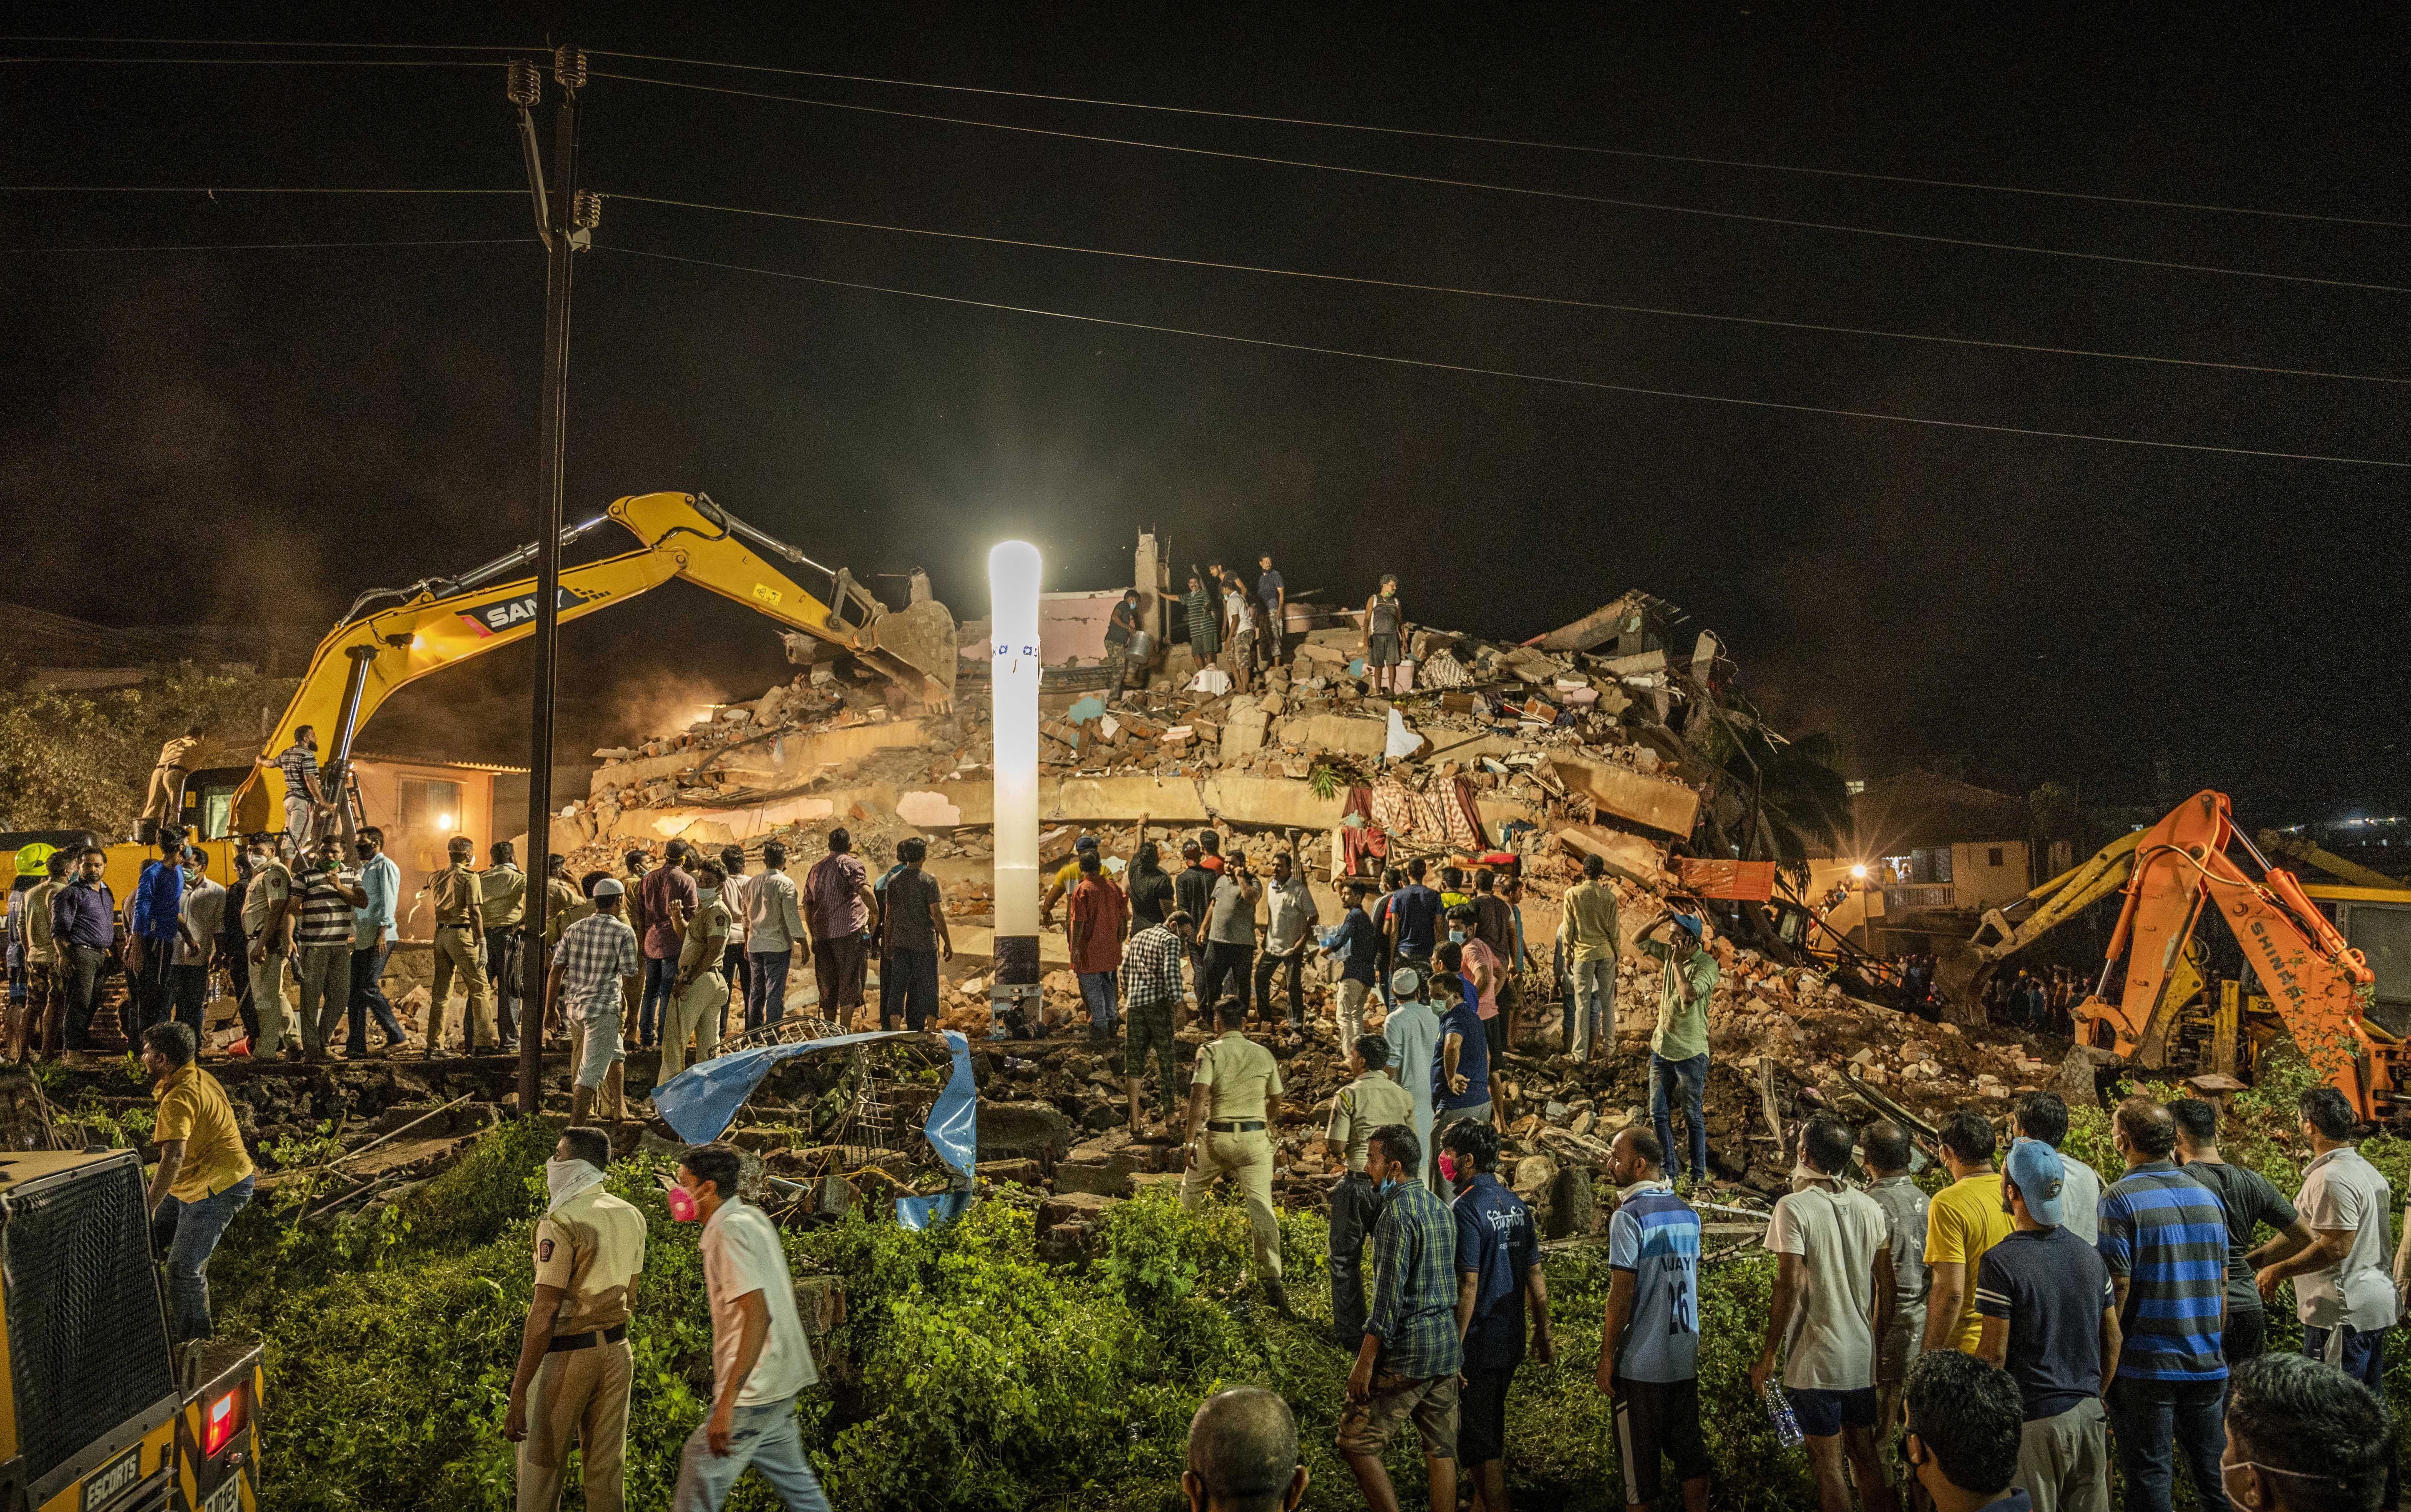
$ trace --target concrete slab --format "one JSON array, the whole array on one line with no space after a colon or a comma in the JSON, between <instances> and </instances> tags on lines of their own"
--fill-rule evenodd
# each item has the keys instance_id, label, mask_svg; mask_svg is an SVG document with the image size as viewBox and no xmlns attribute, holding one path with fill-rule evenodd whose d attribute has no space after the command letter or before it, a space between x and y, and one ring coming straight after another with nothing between
<instances>
[{"instance_id":1,"label":"concrete slab","mask_svg":"<svg viewBox=\"0 0 2411 1512\"><path fill-rule=\"evenodd\" d=\"M1549 763L1569 790L1588 795L1602 812L1676 836L1689 836L1696 823L1699 796L1689 786L1671 778L1644 775L1622 763L1570 751L1551 750Z\"/></svg>"},{"instance_id":2,"label":"concrete slab","mask_svg":"<svg viewBox=\"0 0 2411 1512\"><path fill-rule=\"evenodd\" d=\"M772 787L805 781L827 767L857 760L879 749L917 747L928 743L928 731L920 720L901 720L808 732L795 732L730 748L682 750L601 766L592 776L590 791L594 794L669 778L708 763L743 772L762 786Z\"/></svg>"}]
</instances>

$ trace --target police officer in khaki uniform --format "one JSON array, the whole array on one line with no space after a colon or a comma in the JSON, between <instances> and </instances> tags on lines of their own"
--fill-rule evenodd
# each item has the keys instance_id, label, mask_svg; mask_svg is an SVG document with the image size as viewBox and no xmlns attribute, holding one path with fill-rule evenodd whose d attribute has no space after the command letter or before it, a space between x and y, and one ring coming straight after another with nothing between
<instances>
[{"instance_id":1,"label":"police officer in khaki uniform","mask_svg":"<svg viewBox=\"0 0 2411 1512\"><path fill-rule=\"evenodd\" d=\"M534 1287L508 1402L505 1434L517 1444L518 1512L553 1512L559 1505L567 1454L574 1437L582 1450L583 1504L592 1512L622 1512L623 1458L634 1361L625 1336L643 1263L647 1228L640 1210L603 1189L611 1145L604 1129L573 1126L563 1132L546 1169L549 1204L534 1229Z\"/></svg>"},{"instance_id":2,"label":"police officer in khaki uniform","mask_svg":"<svg viewBox=\"0 0 2411 1512\"><path fill-rule=\"evenodd\" d=\"M514 843L504 839L490 846L490 867L479 874L485 965L504 1050L515 1050L519 1030L518 1005L521 955L520 926L523 917L529 880L517 864Z\"/></svg>"},{"instance_id":3,"label":"police officer in khaki uniform","mask_svg":"<svg viewBox=\"0 0 2411 1512\"><path fill-rule=\"evenodd\" d=\"M1239 1185L1249 1212L1256 1272L1276 1307L1288 1309L1282 1282L1279 1232L1272 1198L1273 1153L1269 1129L1279 1123L1283 1085L1278 1063L1268 1049L1246 1038L1241 1029L1247 1010L1244 998L1228 995L1214 1006L1220 1036L1201 1048L1196 1057L1188 1109L1187 1168L1180 1191L1184 1208L1195 1209L1218 1177L1228 1175Z\"/></svg>"},{"instance_id":4,"label":"police officer in khaki uniform","mask_svg":"<svg viewBox=\"0 0 2411 1512\"><path fill-rule=\"evenodd\" d=\"M698 909L688 925L679 961L679 971L665 1015L656 1086L681 1073L689 1065L712 1058L718 1049L720 1024L729 1001L729 986L722 967L733 923L722 894L726 880L719 865L696 854L687 865L698 887ZM694 1054L688 1056L688 1040L694 1040Z\"/></svg>"},{"instance_id":5,"label":"police officer in khaki uniform","mask_svg":"<svg viewBox=\"0 0 2411 1512\"><path fill-rule=\"evenodd\" d=\"M482 880L469 865L475 843L465 836L455 836L447 844L450 865L430 881L435 912L434 962L425 1054L431 1059L444 1050L449 995L455 971L460 973L468 998L464 1015L464 1038L474 1048L490 1050L496 1046L496 1032L484 968L484 913Z\"/></svg>"}]
</instances>

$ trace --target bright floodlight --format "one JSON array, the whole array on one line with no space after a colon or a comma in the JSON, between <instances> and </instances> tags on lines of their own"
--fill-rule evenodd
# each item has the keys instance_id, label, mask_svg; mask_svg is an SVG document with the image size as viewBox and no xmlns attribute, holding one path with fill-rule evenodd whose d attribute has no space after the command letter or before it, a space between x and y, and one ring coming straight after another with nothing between
<instances>
[{"instance_id":1,"label":"bright floodlight","mask_svg":"<svg viewBox=\"0 0 2411 1512\"><path fill-rule=\"evenodd\" d=\"M994 776L993 821L996 911L992 1007L1001 1023L1018 1010L1034 1020L1039 1006L1039 872L1038 733L1041 670L1039 641L1040 554L1030 544L1016 541L997 545L989 556L992 715Z\"/></svg>"},{"instance_id":2,"label":"bright floodlight","mask_svg":"<svg viewBox=\"0 0 2411 1512\"><path fill-rule=\"evenodd\" d=\"M1868 877L1868 869L1863 864L1852 865L1848 871L1853 880L1863 880Z\"/></svg>"}]
</instances>

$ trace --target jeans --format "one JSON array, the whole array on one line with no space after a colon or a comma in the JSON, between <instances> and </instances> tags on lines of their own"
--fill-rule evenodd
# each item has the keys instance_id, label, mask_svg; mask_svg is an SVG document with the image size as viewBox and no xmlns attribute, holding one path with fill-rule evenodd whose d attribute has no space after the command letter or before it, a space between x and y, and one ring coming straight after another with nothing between
<instances>
[{"instance_id":1,"label":"jeans","mask_svg":"<svg viewBox=\"0 0 2411 1512\"><path fill-rule=\"evenodd\" d=\"M2336 1328L2304 1327L2302 1353L2334 1365L2347 1375L2365 1384L2382 1402L2386 1400L2386 1330L2364 1331L2345 1324ZM2400 1505L2400 1471L2397 1458L2389 1456L2384 1491L2377 1505L2389 1508Z\"/></svg>"},{"instance_id":2,"label":"jeans","mask_svg":"<svg viewBox=\"0 0 2411 1512\"><path fill-rule=\"evenodd\" d=\"M1613 1053L1615 1041L1615 961L1612 959L1569 963L1570 988L1568 1006L1568 1054L1578 1062L1587 1060L1600 1048Z\"/></svg>"},{"instance_id":3,"label":"jeans","mask_svg":"<svg viewBox=\"0 0 2411 1512\"><path fill-rule=\"evenodd\" d=\"M1289 1003L1289 1022L1292 1026L1302 1026L1305 1008L1303 971L1305 952L1303 948L1286 956L1266 952L1257 959L1253 973L1253 996L1256 1017L1268 1022L1274 1017L1271 996L1271 985L1275 974L1286 968L1286 988Z\"/></svg>"},{"instance_id":4,"label":"jeans","mask_svg":"<svg viewBox=\"0 0 2411 1512\"><path fill-rule=\"evenodd\" d=\"M639 1007L637 1039L640 1046L650 1047L656 1043L660 1033L662 1013L667 1007L675 992L679 967L675 956L655 958L648 955L645 959L642 995Z\"/></svg>"},{"instance_id":5,"label":"jeans","mask_svg":"<svg viewBox=\"0 0 2411 1512\"><path fill-rule=\"evenodd\" d=\"M407 1039L382 987L383 971L393 948L389 944L353 949L350 989L347 1005L348 1023L347 1055L359 1056L367 1054L366 1024L372 1012L384 1033L387 1049L402 1043Z\"/></svg>"},{"instance_id":6,"label":"jeans","mask_svg":"<svg viewBox=\"0 0 2411 1512\"><path fill-rule=\"evenodd\" d=\"M228 1224L254 1195L254 1177L247 1175L221 1193L194 1201L183 1201L171 1196L163 1199L153 1218L154 1229L172 1229L166 1258L167 1288L171 1335L177 1342L212 1337L212 1330L206 1273L207 1265Z\"/></svg>"},{"instance_id":7,"label":"jeans","mask_svg":"<svg viewBox=\"0 0 2411 1512\"><path fill-rule=\"evenodd\" d=\"M80 1052L88 1049L91 1025L99 1003L102 971L109 958L107 951L80 944L66 943L59 947L65 954L60 972L66 999L64 1040L66 1051Z\"/></svg>"},{"instance_id":8,"label":"jeans","mask_svg":"<svg viewBox=\"0 0 2411 1512\"><path fill-rule=\"evenodd\" d=\"M742 943L733 942L724 948L722 971L724 979L736 988L735 999L741 1010L750 990L749 953ZM727 1034L727 1008L723 1006L716 1029L720 1037L724 1039Z\"/></svg>"},{"instance_id":9,"label":"jeans","mask_svg":"<svg viewBox=\"0 0 2411 1512\"><path fill-rule=\"evenodd\" d=\"M1089 1013L1091 1035L1109 1036L1118 1026L1117 973L1107 971L1080 973L1077 980Z\"/></svg>"},{"instance_id":10,"label":"jeans","mask_svg":"<svg viewBox=\"0 0 2411 1512\"><path fill-rule=\"evenodd\" d=\"M1654 1133L1666 1156L1665 1172L1670 1181L1680 1181L1685 1171L1679 1149L1673 1142L1672 1129L1673 1098L1678 1087L1683 1098L1684 1115L1688 1126L1691 1177L1695 1180L1705 1180L1708 1173L1703 1098L1709 1058L1705 1053L1682 1060L1669 1060L1653 1052L1651 1055L1651 1112Z\"/></svg>"},{"instance_id":11,"label":"jeans","mask_svg":"<svg viewBox=\"0 0 2411 1512\"><path fill-rule=\"evenodd\" d=\"M708 1442L709 1420L695 1428L683 1445L672 1503L673 1512L718 1512L748 1464L762 1476L790 1512L830 1512L830 1507L806 1458L792 1400L753 1406L735 1407L727 1454L715 1457Z\"/></svg>"},{"instance_id":12,"label":"jeans","mask_svg":"<svg viewBox=\"0 0 2411 1512\"><path fill-rule=\"evenodd\" d=\"M1332 1286L1333 1342L1345 1350L1360 1348L1368 1316L1363 1272L1363 1249L1381 1211L1381 1203L1371 1179L1361 1171L1346 1172L1331 1193L1328 1229L1328 1261Z\"/></svg>"},{"instance_id":13,"label":"jeans","mask_svg":"<svg viewBox=\"0 0 2411 1512\"><path fill-rule=\"evenodd\" d=\"M786 985L793 960L792 948L782 948L775 952L750 952L750 965L746 983L745 1028L752 1030L782 1019Z\"/></svg>"},{"instance_id":14,"label":"jeans","mask_svg":"<svg viewBox=\"0 0 2411 1512\"><path fill-rule=\"evenodd\" d=\"M2228 1512L2219 1467L2226 1441L2222 1414L2226 1382L2150 1382L2123 1376L2113 1380L2106 1401L2126 1486L2125 1507L2130 1512L2170 1512L2174 1452L2182 1452L2189 1466L2198 1505L2205 1512Z\"/></svg>"},{"instance_id":15,"label":"jeans","mask_svg":"<svg viewBox=\"0 0 2411 1512\"><path fill-rule=\"evenodd\" d=\"M1205 946L1204 964L1197 1003L1201 1016L1208 1023L1214 1022L1213 1007L1226 995L1245 997L1248 992L1249 965L1253 951L1252 944L1208 940Z\"/></svg>"},{"instance_id":16,"label":"jeans","mask_svg":"<svg viewBox=\"0 0 2411 1512\"><path fill-rule=\"evenodd\" d=\"M173 1016L177 1021L184 1023L192 1032L197 1046L203 1028L203 1019L209 981L209 967L202 965L176 965L171 967L170 996Z\"/></svg>"},{"instance_id":17,"label":"jeans","mask_svg":"<svg viewBox=\"0 0 2411 1512\"><path fill-rule=\"evenodd\" d=\"M300 1016L305 1054L314 1060L321 1054L343 1017L350 999L350 972L352 951L348 944L303 944L299 950L297 964L300 988Z\"/></svg>"},{"instance_id":18,"label":"jeans","mask_svg":"<svg viewBox=\"0 0 2411 1512\"><path fill-rule=\"evenodd\" d=\"M142 1033L150 1026L168 1021L172 1015L172 959L177 940L172 937L143 939L141 966L121 1011L121 1023L130 1048L138 1051Z\"/></svg>"}]
</instances>

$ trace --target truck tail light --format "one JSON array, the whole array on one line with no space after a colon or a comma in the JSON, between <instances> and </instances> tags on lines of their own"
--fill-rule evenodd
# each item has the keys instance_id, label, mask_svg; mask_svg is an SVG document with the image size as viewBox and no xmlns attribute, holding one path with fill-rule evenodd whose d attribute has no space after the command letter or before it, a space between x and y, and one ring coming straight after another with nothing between
<instances>
[{"instance_id":1,"label":"truck tail light","mask_svg":"<svg viewBox=\"0 0 2411 1512\"><path fill-rule=\"evenodd\" d=\"M213 1458L231 1442L247 1423L247 1388L238 1387L208 1402L206 1406L202 1435L203 1458Z\"/></svg>"}]
</instances>

